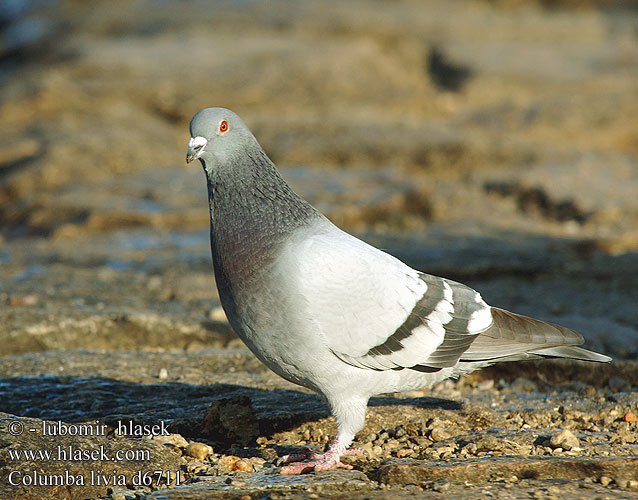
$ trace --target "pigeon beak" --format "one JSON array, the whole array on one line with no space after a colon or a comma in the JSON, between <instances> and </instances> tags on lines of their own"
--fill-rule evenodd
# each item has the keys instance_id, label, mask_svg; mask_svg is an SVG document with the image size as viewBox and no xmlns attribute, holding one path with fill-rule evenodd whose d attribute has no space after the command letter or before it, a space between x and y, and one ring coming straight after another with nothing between
<instances>
[{"instance_id":1,"label":"pigeon beak","mask_svg":"<svg viewBox=\"0 0 638 500\"><path fill-rule=\"evenodd\" d=\"M186 162L189 163L194 160L199 158L202 154L207 143L206 139L200 136L194 137L196 138L191 138L189 142L188 147L186 158Z\"/></svg>"}]
</instances>

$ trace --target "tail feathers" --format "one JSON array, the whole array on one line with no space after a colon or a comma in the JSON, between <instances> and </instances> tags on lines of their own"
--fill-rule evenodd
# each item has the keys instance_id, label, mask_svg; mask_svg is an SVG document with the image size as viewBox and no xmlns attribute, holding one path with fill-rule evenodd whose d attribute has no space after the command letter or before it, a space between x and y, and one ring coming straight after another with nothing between
<instances>
[{"instance_id":1,"label":"tail feathers","mask_svg":"<svg viewBox=\"0 0 638 500\"><path fill-rule=\"evenodd\" d=\"M568 328L534 319L497 308L492 308L493 325L476 337L474 341L459 360L464 362L485 361L497 362L506 361L513 361L543 357L569 358L597 362L609 362L612 358L574 346L584 343L583 336Z\"/></svg>"},{"instance_id":2,"label":"tail feathers","mask_svg":"<svg viewBox=\"0 0 638 500\"><path fill-rule=\"evenodd\" d=\"M537 354L538 356L545 357L567 358L597 362L610 362L613 358L601 354L578 347L570 346L561 346L557 347L549 348L531 352L531 354Z\"/></svg>"}]
</instances>

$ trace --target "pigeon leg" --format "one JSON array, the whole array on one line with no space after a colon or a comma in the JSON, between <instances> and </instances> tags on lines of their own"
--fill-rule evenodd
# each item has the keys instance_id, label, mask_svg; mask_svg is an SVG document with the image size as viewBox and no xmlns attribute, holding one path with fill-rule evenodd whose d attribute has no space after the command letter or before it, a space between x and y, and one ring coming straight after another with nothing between
<instances>
[{"instance_id":1,"label":"pigeon leg","mask_svg":"<svg viewBox=\"0 0 638 500\"><path fill-rule=\"evenodd\" d=\"M330 470L338 468L353 469L351 465L341 462L341 456L364 456L363 450L356 448L348 448L337 438L335 438L325 453L315 453L313 452L287 455L283 458L285 463L291 464L283 467L281 471L281 475L291 475L307 473L313 471L317 472ZM303 461L308 459L313 460L309 462Z\"/></svg>"},{"instance_id":2,"label":"pigeon leg","mask_svg":"<svg viewBox=\"0 0 638 500\"><path fill-rule=\"evenodd\" d=\"M341 456L364 456L363 450L355 448L348 448L354 437L355 433L363 428L368 397L352 397L346 400L340 399L331 401L328 397L332 412L335 416L338 429L337 435L330 445L325 453L319 454L315 453L295 454L284 457L284 461L292 464L282 467L281 474L290 475L331 470L337 468L352 469L351 465L341 462ZM309 459L313 460L308 462L303 461Z\"/></svg>"}]
</instances>

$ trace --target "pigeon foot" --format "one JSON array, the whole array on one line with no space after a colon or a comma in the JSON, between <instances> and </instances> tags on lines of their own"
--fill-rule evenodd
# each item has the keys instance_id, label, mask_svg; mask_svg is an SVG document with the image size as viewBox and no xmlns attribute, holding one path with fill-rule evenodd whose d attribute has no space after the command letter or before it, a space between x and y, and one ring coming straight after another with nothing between
<instances>
[{"instance_id":1,"label":"pigeon foot","mask_svg":"<svg viewBox=\"0 0 638 500\"><path fill-rule=\"evenodd\" d=\"M287 455L283 457L284 462L290 464L281 468L281 475L294 475L315 472L326 471L341 468L349 470L353 468L351 464L346 464L340 461L340 456L365 456L363 451L358 448L351 448L341 451L336 447L331 446L325 453L319 453L311 452ZM312 460L307 462L304 460Z\"/></svg>"}]
</instances>

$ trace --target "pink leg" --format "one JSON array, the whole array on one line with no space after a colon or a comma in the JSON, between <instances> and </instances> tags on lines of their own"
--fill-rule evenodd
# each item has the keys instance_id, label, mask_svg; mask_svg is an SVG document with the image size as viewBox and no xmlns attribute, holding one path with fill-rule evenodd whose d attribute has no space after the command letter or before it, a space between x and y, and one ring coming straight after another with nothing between
<instances>
[{"instance_id":1,"label":"pink leg","mask_svg":"<svg viewBox=\"0 0 638 500\"><path fill-rule=\"evenodd\" d=\"M335 438L326 452L320 454L312 452L297 454L293 454L283 457L285 463L292 463L292 465L282 466L281 475L292 475L330 470L338 468L352 469L353 467L340 461L340 456L364 456L363 450L356 448L347 449ZM309 462L303 462L308 459L313 460Z\"/></svg>"}]
</instances>

